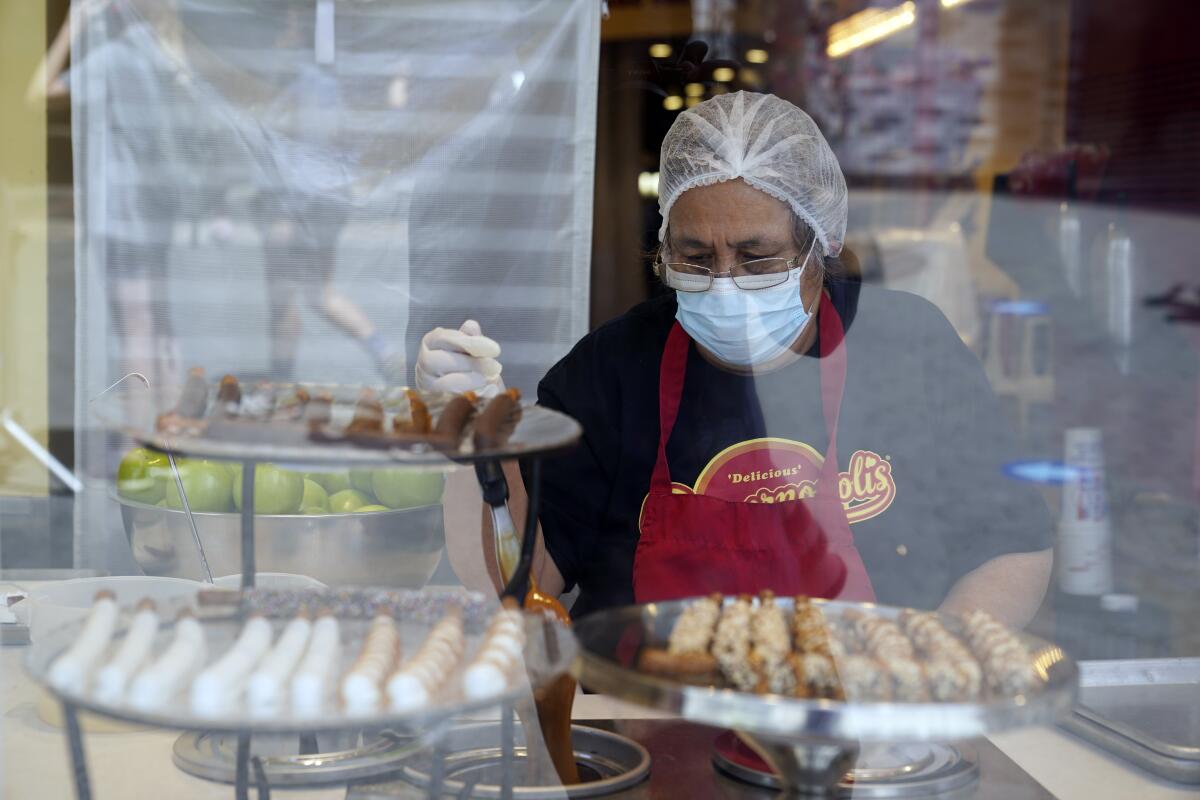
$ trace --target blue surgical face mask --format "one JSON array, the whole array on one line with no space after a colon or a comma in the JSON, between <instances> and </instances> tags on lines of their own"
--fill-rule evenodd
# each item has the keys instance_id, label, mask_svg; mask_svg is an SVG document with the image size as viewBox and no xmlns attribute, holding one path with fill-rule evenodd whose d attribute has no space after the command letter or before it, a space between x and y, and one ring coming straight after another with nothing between
<instances>
[{"instance_id":1,"label":"blue surgical face mask","mask_svg":"<svg viewBox=\"0 0 1200 800\"><path fill-rule=\"evenodd\" d=\"M677 291L678 308L676 318L691 338L725 363L743 366L768 362L786 352L799 337L812 317L810 311L804 308L801 293L801 281L812 252L811 248L801 268L790 270L787 281L771 288L747 291L738 288L729 277L714 279L711 289L704 292Z\"/></svg>"}]
</instances>

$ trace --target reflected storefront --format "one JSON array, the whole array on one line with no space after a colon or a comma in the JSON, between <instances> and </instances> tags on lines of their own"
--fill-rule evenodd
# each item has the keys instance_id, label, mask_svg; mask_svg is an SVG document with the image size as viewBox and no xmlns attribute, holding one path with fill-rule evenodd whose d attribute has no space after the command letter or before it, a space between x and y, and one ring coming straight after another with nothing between
<instances>
[{"instance_id":1,"label":"reflected storefront","mask_svg":"<svg viewBox=\"0 0 1200 800\"><path fill-rule=\"evenodd\" d=\"M303 787L315 797L763 797L778 791L861 797L1188 797L1200 782L1200 454L1196 252L1200 247L1200 61L1183 32L1200 19L1185 3L1093 0L39 0L0 6L0 110L0 547L4 792L14 797L246 796Z\"/></svg>"}]
</instances>

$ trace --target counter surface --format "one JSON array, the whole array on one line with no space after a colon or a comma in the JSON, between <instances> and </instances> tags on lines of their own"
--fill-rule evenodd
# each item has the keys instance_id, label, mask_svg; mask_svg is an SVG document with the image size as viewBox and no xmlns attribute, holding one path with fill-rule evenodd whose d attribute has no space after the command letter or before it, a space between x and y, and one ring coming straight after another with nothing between
<instances>
[{"instance_id":1,"label":"counter surface","mask_svg":"<svg viewBox=\"0 0 1200 800\"><path fill-rule=\"evenodd\" d=\"M995 745L1057 797L1084 800L1138 798L1142 800L1180 800L1197 797L1195 788L1166 783L1064 732L1050 728L1038 728L992 737ZM61 728L43 722L37 711L40 691L22 667L26 647L0 647L0 699L4 720L0 733L3 761L0 765L4 798L70 798L72 794L66 740ZM179 732L155 730L127 730L119 732L89 733L84 735L94 794L99 800L173 797L228 800L232 795L232 787L190 777L172 765L172 747ZM573 712L576 719L645 719L671 716L596 695L580 695ZM320 800L345 800L345 788L321 790L273 791L272 795Z\"/></svg>"}]
</instances>

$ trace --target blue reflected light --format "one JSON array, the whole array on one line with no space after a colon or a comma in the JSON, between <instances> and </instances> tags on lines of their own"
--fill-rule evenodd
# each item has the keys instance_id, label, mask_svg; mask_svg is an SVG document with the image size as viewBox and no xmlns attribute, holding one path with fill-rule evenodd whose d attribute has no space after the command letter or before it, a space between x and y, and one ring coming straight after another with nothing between
<instances>
[{"instance_id":1,"label":"blue reflected light","mask_svg":"<svg viewBox=\"0 0 1200 800\"><path fill-rule=\"evenodd\" d=\"M1010 462L1003 467L1004 474L1011 478L1039 484L1060 485L1072 479L1077 479L1083 475L1085 470L1071 466L1059 461L1035 460Z\"/></svg>"},{"instance_id":2,"label":"blue reflected light","mask_svg":"<svg viewBox=\"0 0 1200 800\"><path fill-rule=\"evenodd\" d=\"M1026 300L1002 300L991 303L991 309L994 313L1018 316L1026 316L1043 315L1048 313L1048 306L1044 303Z\"/></svg>"}]
</instances>

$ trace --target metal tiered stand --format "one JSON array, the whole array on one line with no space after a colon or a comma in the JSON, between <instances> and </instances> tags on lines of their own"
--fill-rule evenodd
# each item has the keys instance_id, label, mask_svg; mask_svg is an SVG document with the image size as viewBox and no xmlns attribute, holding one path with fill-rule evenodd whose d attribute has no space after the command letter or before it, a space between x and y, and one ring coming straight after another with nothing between
<instances>
[{"instance_id":1,"label":"metal tiered stand","mask_svg":"<svg viewBox=\"0 0 1200 800\"><path fill-rule=\"evenodd\" d=\"M255 468L259 463L370 468L405 466L448 469L462 465L475 465L481 478L496 474L501 460L518 459L526 477L529 506L518 565L502 595L524 603L536 541L541 458L573 448L583 432L576 420L538 405L526 405L502 445L485 451L474 451L469 427L460 448L450 451L419 443L393 447L362 447L350 442L295 442L280 444L213 439L198 434L172 435L119 418L120 412L97 411L107 423L145 447L168 455L186 512L191 514L175 462L176 455L242 463L241 548L241 584L243 591L255 589ZM34 646L27 663L30 674L61 702L77 798L89 800L92 795L78 711L154 727L237 735L235 798L247 800L252 781L261 800L269 799L270 787L260 760L251 758L250 745L252 734L293 734L313 740L318 732L368 728L385 729L420 744L420 736L465 713L499 707L504 761L502 796L511 798L515 779L512 767L515 737L513 715L520 693L517 689L479 703L460 702L418 714L383 714L373 717L331 715L321 719L213 719L188 713L185 704L167 714L143 713L63 692L46 682L51 663L68 648L83 623L77 623L55 632ZM567 671L578 650L569 629L560 623L533 617L527 620L526 664L534 689ZM437 594L407 590L386 590L403 611L407 602L418 619L429 610L421 608L425 598L445 602ZM305 385L312 390L329 392L337 403L353 405L363 386ZM210 636L231 645L241 618L236 614L207 627ZM440 796L445 752L435 740L436 759L427 790L428 797ZM191 527L201 562L210 582L212 577L195 523ZM436 416L449 397L429 398L429 409ZM464 608L467 620L481 611ZM112 394L109 403L120 403L120 395Z\"/></svg>"},{"instance_id":2,"label":"metal tiered stand","mask_svg":"<svg viewBox=\"0 0 1200 800\"><path fill-rule=\"evenodd\" d=\"M860 743L944 742L971 739L1019 727L1051 723L1069 713L1074 703L1078 681L1078 667L1057 645L1021 633L1031 655L1035 684L1028 692L1010 697L958 703L917 702L907 703L837 701L754 694L704 685L694 685L639 671L637 664L643 647L664 647L677 618L690 600L622 607L586 615L573 626L582 654L572 669L586 688L644 706L665 710L697 723L731 729L774 768L784 797L833 796L858 757ZM819 601L826 615L835 615L851 608L895 618L903 609L866 603ZM792 600L776 601L790 613Z\"/></svg>"}]
</instances>

